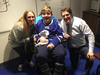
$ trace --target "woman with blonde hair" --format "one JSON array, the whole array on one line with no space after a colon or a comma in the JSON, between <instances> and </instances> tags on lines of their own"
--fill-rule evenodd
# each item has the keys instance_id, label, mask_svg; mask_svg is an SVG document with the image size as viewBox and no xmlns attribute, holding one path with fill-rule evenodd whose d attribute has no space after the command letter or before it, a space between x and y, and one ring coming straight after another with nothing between
<instances>
[{"instance_id":1,"label":"woman with blonde hair","mask_svg":"<svg viewBox=\"0 0 100 75\"><path fill-rule=\"evenodd\" d=\"M33 32L34 28L35 15L33 11L31 10L26 10L21 18L19 18L19 19L15 24L11 30L8 37L8 40L12 48L20 55L19 58L19 63L18 70L21 71L23 70L23 64L26 58L27 58L27 61L32 68L34 65L34 64L31 59L33 54L31 50L30 49L30 36L33 34L30 32Z\"/></svg>"}]
</instances>

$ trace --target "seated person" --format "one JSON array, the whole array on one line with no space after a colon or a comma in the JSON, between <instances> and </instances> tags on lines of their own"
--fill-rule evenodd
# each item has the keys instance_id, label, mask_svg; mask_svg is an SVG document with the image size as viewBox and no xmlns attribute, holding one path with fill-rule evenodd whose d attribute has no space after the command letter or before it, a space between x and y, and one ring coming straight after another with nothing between
<instances>
[{"instance_id":1,"label":"seated person","mask_svg":"<svg viewBox=\"0 0 100 75\"><path fill-rule=\"evenodd\" d=\"M39 45L38 46L38 50L37 59L39 63L40 69L43 75L52 75L49 69L48 62L47 64L48 56L50 54L54 57L55 61L55 66L54 75L62 75L63 65L64 67L64 61L65 57L64 53L63 49L64 51L63 43L62 45L61 41L63 38L62 30L58 24L58 22L56 20L52 19L52 12L51 7L47 6L44 6L41 11L42 14L42 18L44 19L39 20L35 26L34 35L35 33L34 37L37 39L37 43L43 43Z\"/></svg>"},{"instance_id":2,"label":"seated person","mask_svg":"<svg viewBox=\"0 0 100 75\"><path fill-rule=\"evenodd\" d=\"M33 24L35 20L35 15L33 11L31 10L26 10L21 18L16 22L14 26L11 30L8 37L8 40L12 48L20 55L19 58L19 63L18 70L21 71L23 70L23 64L26 58L27 58L27 61L30 65L32 68L34 65L34 64L31 59L33 55L32 51L30 49L30 42L29 44L30 40L29 39L32 33L31 33L33 30L34 25Z\"/></svg>"}]
</instances>

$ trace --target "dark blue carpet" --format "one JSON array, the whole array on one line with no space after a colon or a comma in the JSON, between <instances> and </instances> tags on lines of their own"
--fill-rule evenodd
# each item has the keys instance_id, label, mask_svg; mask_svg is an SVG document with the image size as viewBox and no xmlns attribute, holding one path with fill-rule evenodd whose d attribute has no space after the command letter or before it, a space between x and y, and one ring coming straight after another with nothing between
<instances>
[{"instance_id":1,"label":"dark blue carpet","mask_svg":"<svg viewBox=\"0 0 100 75\"><path fill-rule=\"evenodd\" d=\"M23 70L24 71L20 72L17 70L18 66L18 62L12 64L4 67L0 69L0 75L35 75L35 67L31 68L33 67L30 67L27 63L26 65L26 60L24 64ZM68 75L82 75L83 71L84 71L85 61L85 60L81 58L79 63L79 67L75 70L72 68L71 63L69 57L69 52L66 47L67 55L65 57L65 64L67 71ZM99 60L95 58L93 67L91 69L90 74L90 75L94 75L91 73L92 70L96 75L96 69L97 67L100 63L100 61ZM94 53L100 53L100 49L97 47L94 48ZM32 61L34 62L34 57L33 55Z\"/></svg>"},{"instance_id":2,"label":"dark blue carpet","mask_svg":"<svg viewBox=\"0 0 100 75\"><path fill-rule=\"evenodd\" d=\"M85 64L85 60L83 58L82 60L82 56L80 59L79 66L75 71L72 67L71 64L69 57L69 52L66 48L67 52L67 54L65 58L65 63L68 75L82 75L82 74L84 71ZM89 75L93 75L91 72L91 71L96 74L96 70L98 65L100 64L100 60L99 60L96 58L95 57L94 63L92 67ZM94 53L100 53L100 48L99 48L95 46L94 49Z\"/></svg>"}]
</instances>

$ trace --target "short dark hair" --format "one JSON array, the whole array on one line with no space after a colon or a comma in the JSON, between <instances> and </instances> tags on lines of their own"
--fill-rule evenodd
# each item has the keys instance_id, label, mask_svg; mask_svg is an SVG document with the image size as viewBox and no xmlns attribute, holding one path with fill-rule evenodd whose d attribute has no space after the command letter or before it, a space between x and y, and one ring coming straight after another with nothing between
<instances>
[{"instance_id":1,"label":"short dark hair","mask_svg":"<svg viewBox=\"0 0 100 75\"><path fill-rule=\"evenodd\" d=\"M72 11L70 7L64 7L63 9L62 7L61 14L62 17L62 12L66 11L70 13L69 14L73 15L72 14Z\"/></svg>"}]
</instances>

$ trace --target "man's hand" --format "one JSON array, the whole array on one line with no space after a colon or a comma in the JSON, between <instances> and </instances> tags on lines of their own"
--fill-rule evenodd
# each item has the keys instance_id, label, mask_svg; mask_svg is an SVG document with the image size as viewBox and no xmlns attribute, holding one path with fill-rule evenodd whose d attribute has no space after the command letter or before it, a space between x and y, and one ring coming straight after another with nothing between
<instances>
[{"instance_id":1,"label":"man's hand","mask_svg":"<svg viewBox=\"0 0 100 75\"><path fill-rule=\"evenodd\" d=\"M54 48L54 45L52 44L48 44L47 48L50 50Z\"/></svg>"},{"instance_id":2,"label":"man's hand","mask_svg":"<svg viewBox=\"0 0 100 75\"><path fill-rule=\"evenodd\" d=\"M90 61L94 61L95 57L94 58L94 53L92 52L88 52L87 54L87 58L88 57Z\"/></svg>"},{"instance_id":3,"label":"man's hand","mask_svg":"<svg viewBox=\"0 0 100 75\"><path fill-rule=\"evenodd\" d=\"M66 34L65 33L64 38L69 39L67 38L72 37L70 35Z\"/></svg>"}]
</instances>

